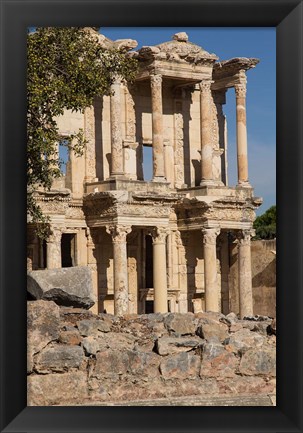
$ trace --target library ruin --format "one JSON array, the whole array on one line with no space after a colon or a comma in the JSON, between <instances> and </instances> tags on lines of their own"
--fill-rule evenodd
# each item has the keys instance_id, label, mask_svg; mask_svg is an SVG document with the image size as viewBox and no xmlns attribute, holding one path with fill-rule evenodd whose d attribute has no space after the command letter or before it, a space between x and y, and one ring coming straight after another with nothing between
<instances>
[{"instance_id":1,"label":"library ruin","mask_svg":"<svg viewBox=\"0 0 303 433\"><path fill-rule=\"evenodd\" d=\"M100 44L107 48L115 47L138 60L139 68L135 83L129 84L115 77L110 96L95 98L94 104L83 113L68 111L57 120L62 138L83 129L87 143L84 156L76 158L71 150L66 167L66 174L55 180L50 191L37 190L36 198L44 213L50 217L51 236L45 241L40 241L32 224L28 222L28 269L32 270L79 266L86 266L91 269L96 302L92 309L95 313L106 312L118 315L157 312L197 312L203 310L230 313L231 297L237 297L237 306L232 310L242 317L253 314L251 262L251 241L255 210L263 201L255 195L249 182L248 169L246 115L246 71L256 66L258 58L234 58L219 62L217 56L190 42L186 33L181 32L174 35L171 41L155 46L145 46L135 52L137 41L129 40L112 41L97 32ZM228 157L227 136L227 124L223 109L227 90L234 88L236 105L236 138L238 180L236 186L229 186L227 172ZM149 148L152 152L152 179L147 181L146 168L142 160ZM236 281L230 278L231 256L237 248L238 275Z\"/></svg>"}]
</instances>

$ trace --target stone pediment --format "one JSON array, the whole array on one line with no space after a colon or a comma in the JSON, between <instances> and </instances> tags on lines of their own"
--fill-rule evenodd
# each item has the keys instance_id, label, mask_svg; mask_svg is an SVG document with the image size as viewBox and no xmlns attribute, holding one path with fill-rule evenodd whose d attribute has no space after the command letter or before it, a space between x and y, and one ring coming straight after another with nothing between
<instances>
[{"instance_id":1,"label":"stone pediment","mask_svg":"<svg viewBox=\"0 0 303 433\"><path fill-rule=\"evenodd\" d=\"M188 37L186 33L182 32L174 35L172 40L160 44L155 46L143 46L138 52L138 60L144 61L151 60L166 60L180 62L185 62L197 64L202 63L213 63L219 58L214 54L209 53L201 47L193 43L188 41Z\"/></svg>"}]
</instances>

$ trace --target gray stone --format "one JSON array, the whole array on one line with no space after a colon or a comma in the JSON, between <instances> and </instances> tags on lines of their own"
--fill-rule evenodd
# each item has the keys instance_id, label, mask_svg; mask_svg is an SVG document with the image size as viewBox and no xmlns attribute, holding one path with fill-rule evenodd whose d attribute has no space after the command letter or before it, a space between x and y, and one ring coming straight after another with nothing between
<instances>
[{"instance_id":1,"label":"gray stone","mask_svg":"<svg viewBox=\"0 0 303 433\"><path fill-rule=\"evenodd\" d=\"M198 347L202 346L203 342L199 337L168 337L164 336L157 339L156 344L156 349L158 354L162 356L175 353L186 352L190 351Z\"/></svg>"},{"instance_id":2,"label":"gray stone","mask_svg":"<svg viewBox=\"0 0 303 433\"><path fill-rule=\"evenodd\" d=\"M160 357L153 352L149 353L137 351L128 351L129 363L129 372L134 375L138 375L141 381L144 378L153 378L159 376L159 371Z\"/></svg>"},{"instance_id":3,"label":"gray stone","mask_svg":"<svg viewBox=\"0 0 303 433\"><path fill-rule=\"evenodd\" d=\"M241 360L239 368L239 371L241 374L250 376L257 375L276 376L276 352L274 348L268 347L270 348L255 349L251 349L246 351Z\"/></svg>"},{"instance_id":4,"label":"gray stone","mask_svg":"<svg viewBox=\"0 0 303 433\"><path fill-rule=\"evenodd\" d=\"M170 333L174 333L179 336L186 335L194 335L196 330L196 326L194 321L195 317L192 313L183 314L177 313L172 313L164 318L164 324L166 328Z\"/></svg>"},{"instance_id":5,"label":"gray stone","mask_svg":"<svg viewBox=\"0 0 303 433\"><path fill-rule=\"evenodd\" d=\"M64 330L63 329L60 333L59 340L60 343L71 345L78 345L81 343L82 339L82 338L79 332L76 328L74 328L68 327L72 329Z\"/></svg>"},{"instance_id":6,"label":"gray stone","mask_svg":"<svg viewBox=\"0 0 303 433\"><path fill-rule=\"evenodd\" d=\"M225 347L218 341L214 341L212 342L207 342L203 344L203 348L202 355L203 360L209 360L213 359L226 352Z\"/></svg>"},{"instance_id":7,"label":"gray stone","mask_svg":"<svg viewBox=\"0 0 303 433\"><path fill-rule=\"evenodd\" d=\"M247 350L251 348L259 348L265 343L266 339L261 335L246 328L242 328L242 329L234 333L228 338L224 342L227 350L235 353L239 353L243 354Z\"/></svg>"},{"instance_id":8,"label":"gray stone","mask_svg":"<svg viewBox=\"0 0 303 433\"><path fill-rule=\"evenodd\" d=\"M120 375L126 374L129 368L129 357L127 352L122 350L116 350L106 349L108 350L101 351L96 354L96 363L91 375L96 378L103 379L109 378L113 380L117 380Z\"/></svg>"},{"instance_id":9,"label":"gray stone","mask_svg":"<svg viewBox=\"0 0 303 433\"><path fill-rule=\"evenodd\" d=\"M198 335L202 338L209 341L210 340L215 337L216 338L220 341L223 342L228 336L228 330L227 326L223 323L209 322L211 323L204 323L197 327L197 335Z\"/></svg>"},{"instance_id":10,"label":"gray stone","mask_svg":"<svg viewBox=\"0 0 303 433\"><path fill-rule=\"evenodd\" d=\"M184 32L180 32L173 35L173 40L176 40L180 42L187 42L188 40L188 35Z\"/></svg>"},{"instance_id":11,"label":"gray stone","mask_svg":"<svg viewBox=\"0 0 303 433\"><path fill-rule=\"evenodd\" d=\"M96 355L96 354L100 349L100 345L99 340L91 336L89 336L82 339L82 345L87 355Z\"/></svg>"},{"instance_id":12,"label":"gray stone","mask_svg":"<svg viewBox=\"0 0 303 433\"><path fill-rule=\"evenodd\" d=\"M197 377L199 373L201 361L199 356L186 353L182 353L173 355L163 359L160 365L160 372L164 379L170 379L174 378L181 379L186 379L190 378Z\"/></svg>"},{"instance_id":13,"label":"gray stone","mask_svg":"<svg viewBox=\"0 0 303 433\"><path fill-rule=\"evenodd\" d=\"M60 334L60 320L59 307L53 302L49 302L40 300L42 301L27 301L27 359L28 367L27 365L28 372L31 372L33 368L33 355L39 352L51 342L58 339Z\"/></svg>"},{"instance_id":14,"label":"gray stone","mask_svg":"<svg viewBox=\"0 0 303 433\"><path fill-rule=\"evenodd\" d=\"M93 318L91 319L87 319L77 322L77 326L79 331L82 336L88 336L97 335L98 333L99 328L102 327L99 323L103 324L103 322Z\"/></svg>"},{"instance_id":15,"label":"gray stone","mask_svg":"<svg viewBox=\"0 0 303 433\"><path fill-rule=\"evenodd\" d=\"M57 372L62 372L67 370L71 368L79 368L84 360L84 354L83 350L80 346L55 345L55 346L46 348L38 354L36 359L35 366L35 370L39 373L48 373L52 371Z\"/></svg>"},{"instance_id":16,"label":"gray stone","mask_svg":"<svg viewBox=\"0 0 303 433\"><path fill-rule=\"evenodd\" d=\"M87 267L83 266L78 266L76 267L54 269L48 269L29 272L27 278L27 291L36 299L51 300L60 305L86 308L87 309L94 305L95 301L95 297L93 290L91 270Z\"/></svg>"},{"instance_id":17,"label":"gray stone","mask_svg":"<svg viewBox=\"0 0 303 433\"><path fill-rule=\"evenodd\" d=\"M202 359L200 374L201 378L206 377L213 377L218 379L229 377L233 377L235 374L239 363L239 359L232 353L226 351L222 352L219 349L219 353L215 356L213 355L208 356L203 353L203 361Z\"/></svg>"}]
</instances>

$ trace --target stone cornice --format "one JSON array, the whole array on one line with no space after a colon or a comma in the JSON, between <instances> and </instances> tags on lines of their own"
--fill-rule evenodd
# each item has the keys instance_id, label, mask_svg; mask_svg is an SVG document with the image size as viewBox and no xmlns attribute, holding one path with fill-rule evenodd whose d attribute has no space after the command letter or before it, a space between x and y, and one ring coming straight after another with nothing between
<instances>
[{"instance_id":1,"label":"stone cornice","mask_svg":"<svg viewBox=\"0 0 303 433\"><path fill-rule=\"evenodd\" d=\"M255 58L233 58L228 60L215 63L213 69L213 79L216 80L224 78L231 77L237 74L241 71L246 71L255 67L259 63L259 59Z\"/></svg>"}]
</instances>

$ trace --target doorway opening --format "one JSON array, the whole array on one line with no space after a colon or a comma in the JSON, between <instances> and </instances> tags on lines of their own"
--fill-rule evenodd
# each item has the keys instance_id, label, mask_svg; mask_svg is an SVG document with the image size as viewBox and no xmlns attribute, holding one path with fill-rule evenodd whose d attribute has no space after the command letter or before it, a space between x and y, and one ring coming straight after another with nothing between
<instances>
[{"instance_id":1,"label":"doorway opening","mask_svg":"<svg viewBox=\"0 0 303 433\"><path fill-rule=\"evenodd\" d=\"M74 234L62 234L61 243L61 253L62 267L69 267L76 266L76 259L75 255L76 249L76 235Z\"/></svg>"}]
</instances>

